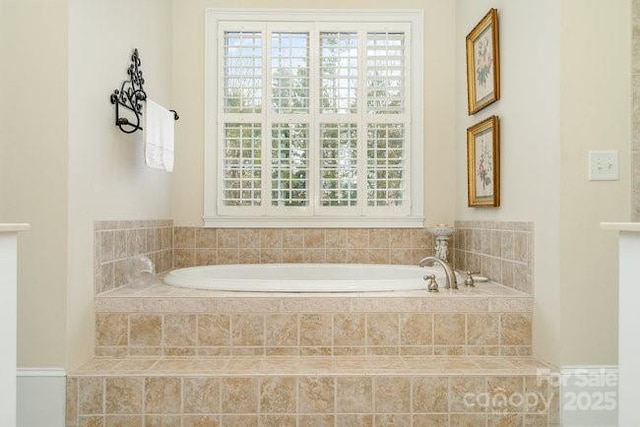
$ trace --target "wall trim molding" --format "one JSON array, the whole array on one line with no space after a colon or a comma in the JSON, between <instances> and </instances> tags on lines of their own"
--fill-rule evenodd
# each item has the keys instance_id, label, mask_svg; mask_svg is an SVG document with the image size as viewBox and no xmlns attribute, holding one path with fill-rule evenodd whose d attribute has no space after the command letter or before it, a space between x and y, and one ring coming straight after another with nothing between
<instances>
[{"instance_id":1,"label":"wall trim molding","mask_svg":"<svg viewBox=\"0 0 640 427\"><path fill-rule=\"evenodd\" d=\"M66 410L66 388L67 380L65 370L61 368L39 367L18 368L16 381L17 385L17 397L16 402L17 424L12 424L21 427L35 427L39 426L56 427L64 427Z\"/></svg>"},{"instance_id":2,"label":"wall trim molding","mask_svg":"<svg viewBox=\"0 0 640 427\"><path fill-rule=\"evenodd\" d=\"M65 369L61 368L17 368L17 377L65 377L66 373Z\"/></svg>"},{"instance_id":3,"label":"wall trim molding","mask_svg":"<svg viewBox=\"0 0 640 427\"><path fill-rule=\"evenodd\" d=\"M568 370L584 369L589 370L598 370L602 369L611 370L616 370L617 372L618 366L619 365L566 365L561 367L561 371Z\"/></svg>"},{"instance_id":4,"label":"wall trim molding","mask_svg":"<svg viewBox=\"0 0 640 427\"><path fill-rule=\"evenodd\" d=\"M589 375L608 374L618 376L618 365L566 365L559 368L560 374L563 378L572 377L578 377L582 375ZM565 384L563 380L563 385Z\"/></svg>"}]
</instances>

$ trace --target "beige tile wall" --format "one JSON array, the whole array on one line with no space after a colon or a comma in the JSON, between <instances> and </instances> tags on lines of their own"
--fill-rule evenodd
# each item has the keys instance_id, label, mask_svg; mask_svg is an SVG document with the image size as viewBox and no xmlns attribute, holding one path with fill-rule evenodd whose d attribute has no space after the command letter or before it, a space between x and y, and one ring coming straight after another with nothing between
<instances>
[{"instance_id":1,"label":"beige tile wall","mask_svg":"<svg viewBox=\"0 0 640 427\"><path fill-rule=\"evenodd\" d=\"M514 289L533 294L534 242L533 223L529 222L464 221L455 221L456 231L454 237L454 265L461 270L479 272L494 281Z\"/></svg>"},{"instance_id":2,"label":"beige tile wall","mask_svg":"<svg viewBox=\"0 0 640 427\"><path fill-rule=\"evenodd\" d=\"M171 220L153 221L95 221L95 288L96 294L124 285L127 260L136 255L146 255L155 263L157 272L178 268L201 265L256 263L295 263L299 262L326 263L416 264L423 257L434 254L434 238L423 229L215 229L199 227L174 227ZM451 245L452 260L458 269L478 271L495 281L517 290L533 293L533 224L529 222L478 222L456 221L457 230Z\"/></svg>"},{"instance_id":3,"label":"beige tile wall","mask_svg":"<svg viewBox=\"0 0 640 427\"><path fill-rule=\"evenodd\" d=\"M216 229L197 227L174 227L174 267L178 268L199 265L255 263L360 263L383 264L415 264L423 257L434 253L434 239L423 229L244 229Z\"/></svg>"},{"instance_id":4,"label":"beige tile wall","mask_svg":"<svg viewBox=\"0 0 640 427\"><path fill-rule=\"evenodd\" d=\"M116 288L125 284L125 280L128 261L132 256L143 255L148 257L155 263L156 273L172 269L173 225L173 220L146 220L142 221L94 221L94 288L96 294Z\"/></svg>"},{"instance_id":5,"label":"beige tile wall","mask_svg":"<svg viewBox=\"0 0 640 427\"><path fill-rule=\"evenodd\" d=\"M296 373L295 361L284 359L283 363L292 365L284 374L281 366L273 366L274 372L265 374L245 369L241 371L230 366L222 376L206 374L206 360L188 369L201 374L166 375L151 373L154 369L142 369L133 376L124 376L115 372L100 376L84 376L70 377L68 382L67 427L100 425L113 426L274 426L414 426L418 427L460 425L479 427L494 426L558 426L558 388L542 375L514 373L519 369L511 366L508 374L469 374L465 368L454 374L443 373L457 371L438 364L442 373L426 372L419 360L406 362L405 373L395 374L369 359L370 373L366 376L344 363L339 374L332 374L318 361L315 375ZM240 361L249 367L251 360Z\"/></svg>"},{"instance_id":6,"label":"beige tile wall","mask_svg":"<svg viewBox=\"0 0 640 427\"><path fill-rule=\"evenodd\" d=\"M337 313L315 312L287 313L235 313L223 312L201 313L96 313L96 355L114 357L148 356L325 356L380 355L523 356L531 355L531 312L498 312L480 313L382 312Z\"/></svg>"}]
</instances>

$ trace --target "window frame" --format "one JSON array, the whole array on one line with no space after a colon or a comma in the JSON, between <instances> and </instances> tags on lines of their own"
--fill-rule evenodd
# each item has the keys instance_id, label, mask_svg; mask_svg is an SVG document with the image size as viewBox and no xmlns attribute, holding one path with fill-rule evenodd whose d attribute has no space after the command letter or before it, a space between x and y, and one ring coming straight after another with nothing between
<instances>
[{"instance_id":1,"label":"window frame","mask_svg":"<svg viewBox=\"0 0 640 427\"><path fill-rule=\"evenodd\" d=\"M219 36L222 30L231 28L241 31L251 31L273 23L287 23L291 29L309 28L310 23L315 27L314 31L336 30L347 31L350 23L380 31L398 29L393 25L402 24L409 28L408 57L410 63L404 65L411 70L408 85L413 94L422 94L424 69L423 50L423 10L293 10L271 9L207 9L205 17L205 98L204 197L204 227L360 227L409 228L422 226L424 222L423 202L424 158L423 101L421 96L410 96L407 108L411 112L406 121L408 126L406 139L410 157L407 165L408 205L399 210L394 208L376 209L374 214L365 207L361 210L367 215L341 215L341 209L317 209L314 215L309 215L309 209L292 207L273 209L271 214L260 214L234 215L233 210L242 213L242 209L227 209L219 204L219 195L222 188L219 177L219 161L224 124L220 121L221 101L218 91L224 89L220 85L225 76L220 76ZM311 203L316 203L318 198L313 184L309 189ZM317 75L313 57L310 64L310 79ZM321 115L310 106L311 122L320 121L313 118ZM359 107L366 103L362 90L359 94ZM262 138L269 138L271 129L262 129ZM254 115L263 116L269 105L263 105L263 112ZM360 127L361 131L366 141L366 127ZM310 128L309 132L311 138L317 130ZM344 122L344 118L339 117L334 123ZM311 181L318 180L318 176L310 176ZM375 117L368 123L377 123ZM358 167L366 169L366 163ZM265 72L262 78L267 81ZM263 124L272 123L262 120Z\"/></svg>"}]
</instances>

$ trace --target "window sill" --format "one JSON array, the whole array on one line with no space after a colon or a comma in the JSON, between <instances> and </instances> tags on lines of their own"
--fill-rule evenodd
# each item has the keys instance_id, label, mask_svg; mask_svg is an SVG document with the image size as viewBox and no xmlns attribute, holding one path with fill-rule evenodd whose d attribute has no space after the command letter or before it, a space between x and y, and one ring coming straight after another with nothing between
<instances>
[{"instance_id":1,"label":"window sill","mask_svg":"<svg viewBox=\"0 0 640 427\"><path fill-rule=\"evenodd\" d=\"M204 217L204 227L207 228L420 228L424 227L424 217L354 217L352 218L342 217L284 218L280 217Z\"/></svg>"}]
</instances>

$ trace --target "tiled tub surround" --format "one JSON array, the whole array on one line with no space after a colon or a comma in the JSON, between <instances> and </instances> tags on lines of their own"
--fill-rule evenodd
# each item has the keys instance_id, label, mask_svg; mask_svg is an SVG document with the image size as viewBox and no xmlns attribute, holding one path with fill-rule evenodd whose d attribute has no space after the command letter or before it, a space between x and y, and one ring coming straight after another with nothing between
<instances>
[{"instance_id":1,"label":"tiled tub surround","mask_svg":"<svg viewBox=\"0 0 640 427\"><path fill-rule=\"evenodd\" d=\"M202 265L258 263L355 263L415 265L423 257L434 254L434 238L423 229L299 229L295 228L263 229L234 229L173 226L173 220L133 221L95 221L95 288L96 294L117 288L125 284L125 273L130 257L146 254L155 263L157 273L172 269ZM533 222L520 222L456 221L457 229L451 244L451 257L457 269L479 271L496 282L532 294L533 284Z\"/></svg>"},{"instance_id":2,"label":"tiled tub surround","mask_svg":"<svg viewBox=\"0 0 640 427\"><path fill-rule=\"evenodd\" d=\"M533 222L465 221L455 221L456 231L454 237L454 265L460 270L481 272L492 280L506 286L533 295L534 241Z\"/></svg>"},{"instance_id":3,"label":"tiled tub surround","mask_svg":"<svg viewBox=\"0 0 640 427\"><path fill-rule=\"evenodd\" d=\"M351 229L307 229L289 228L267 229L240 229L189 227L174 227L174 268L188 267L200 265L262 263L349 263L414 265L423 257L434 253L434 239L423 229L369 229L365 228Z\"/></svg>"},{"instance_id":4,"label":"tiled tub surround","mask_svg":"<svg viewBox=\"0 0 640 427\"><path fill-rule=\"evenodd\" d=\"M67 395L67 426L181 426L281 426L378 426L558 426L558 391L549 380L549 367L531 358L531 330L532 296L491 282L480 284L475 288L431 294L421 291L342 294L249 293L204 291L171 287L158 282L140 290L125 286L96 296L96 358L69 373Z\"/></svg>"},{"instance_id":5,"label":"tiled tub surround","mask_svg":"<svg viewBox=\"0 0 640 427\"><path fill-rule=\"evenodd\" d=\"M157 273L173 269L173 220L136 220L134 221L94 221L94 285L96 294L103 292L125 285L127 268L131 257L143 255L149 257L154 263Z\"/></svg>"},{"instance_id":6,"label":"tiled tub surround","mask_svg":"<svg viewBox=\"0 0 640 427\"><path fill-rule=\"evenodd\" d=\"M158 271L185 266L232 263L324 262L413 264L434 251L432 237L422 229L206 229L198 227L173 227L171 221L96 222L96 358L69 373L67 388L67 427L162 426L279 426L417 426L558 426L558 391L549 380L549 367L531 358L532 284L532 226L528 223L459 223L452 251L459 268L479 267L483 273L510 286L489 282L476 287L430 294L425 291L332 294L258 293L221 292L176 288L157 282L139 290L123 285L123 260L143 253L155 260ZM526 265L526 278L509 281L509 274Z\"/></svg>"},{"instance_id":7,"label":"tiled tub surround","mask_svg":"<svg viewBox=\"0 0 640 427\"><path fill-rule=\"evenodd\" d=\"M430 294L422 291L347 294L243 293L206 291L171 287L160 283L140 290L125 287L102 294L96 298L96 355L101 356L150 356L287 355L299 356L388 355L480 355L525 356L531 354L531 316L533 300L530 296L494 283L479 284L476 288Z\"/></svg>"}]
</instances>

